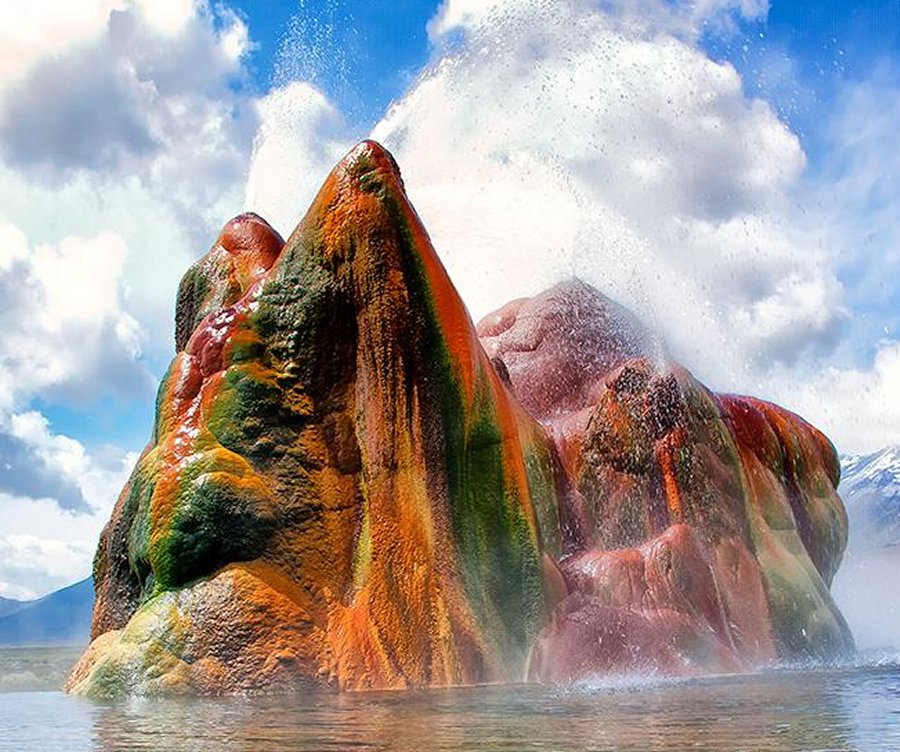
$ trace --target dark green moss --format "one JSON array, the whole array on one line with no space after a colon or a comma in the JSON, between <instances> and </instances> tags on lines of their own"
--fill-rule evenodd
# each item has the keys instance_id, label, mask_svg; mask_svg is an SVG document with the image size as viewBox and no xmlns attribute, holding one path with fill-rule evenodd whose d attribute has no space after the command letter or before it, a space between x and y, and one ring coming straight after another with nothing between
<instances>
[{"instance_id":1,"label":"dark green moss","mask_svg":"<svg viewBox=\"0 0 900 752\"><path fill-rule=\"evenodd\" d=\"M349 372L355 365L356 319L346 294L337 287L332 273L315 260L321 253L315 233L308 232L300 240L285 249L276 275L265 286L259 300L259 306L252 318L253 326L266 343L269 354L277 368L298 382L311 397L318 400L326 396L335 385L345 383Z\"/></svg>"},{"instance_id":2,"label":"dark green moss","mask_svg":"<svg viewBox=\"0 0 900 752\"><path fill-rule=\"evenodd\" d=\"M514 496L505 476L502 445L493 400L484 374L479 374L478 395L472 413L468 413L463 400L463 388L447 347L419 254L400 204L390 195L384 200L397 228L411 311L421 312L423 319L417 329L417 347L409 356L419 370L419 384L428 402L425 410L440 414L449 503L455 544L462 569L466 595L485 634L511 663L522 659L543 620L545 603L538 543L525 516L520 500Z\"/></svg>"},{"instance_id":3,"label":"dark green moss","mask_svg":"<svg viewBox=\"0 0 900 752\"><path fill-rule=\"evenodd\" d=\"M274 378L266 378L267 373L258 369L233 366L226 371L224 382L213 406L208 421L208 427L221 445L243 456L252 456L257 453L257 446L261 437L273 440L285 421L284 394Z\"/></svg>"},{"instance_id":4,"label":"dark green moss","mask_svg":"<svg viewBox=\"0 0 900 752\"><path fill-rule=\"evenodd\" d=\"M563 552L562 531L559 513L559 503L556 487L556 465L549 446L536 440L525 448L525 464L530 494L538 525L541 548L555 558L559 558Z\"/></svg>"},{"instance_id":5,"label":"dark green moss","mask_svg":"<svg viewBox=\"0 0 900 752\"><path fill-rule=\"evenodd\" d=\"M230 348L229 361L232 365L246 362L261 361L264 355L266 348L264 342L255 337L234 337Z\"/></svg>"},{"instance_id":6,"label":"dark green moss","mask_svg":"<svg viewBox=\"0 0 900 752\"><path fill-rule=\"evenodd\" d=\"M532 614L541 597L539 568L533 537L517 499L510 496L504 465L500 431L488 411L483 409L465 436L458 435L460 442L447 441L446 450L450 464L449 469L451 514L468 596L474 609L486 624L494 627L499 619L515 645L524 646L529 637L528 621L520 616Z\"/></svg>"},{"instance_id":7,"label":"dark green moss","mask_svg":"<svg viewBox=\"0 0 900 752\"><path fill-rule=\"evenodd\" d=\"M202 264L198 263L190 267L180 282L176 298L175 333L176 352L183 350L196 326L199 313L203 306L203 302L210 290L210 282Z\"/></svg>"},{"instance_id":8,"label":"dark green moss","mask_svg":"<svg viewBox=\"0 0 900 752\"><path fill-rule=\"evenodd\" d=\"M128 507L132 510L133 520L130 527L128 545L128 555L132 570L141 586L141 601L143 602L152 590L152 585L148 585L148 580L152 574L148 556L151 504L153 494L155 486L154 477L142 469L136 476L128 502Z\"/></svg>"},{"instance_id":9,"label":"dark green moss","mask_svg":"<svg viewBox=\"0 0 900 752\"><path fill-rule=\"evenodd\" d=\"M776 567L763 567L763 575L772 615L774 635L782 657L789 660L826 660L852 653L855 648L850 630L820 578L811 571L794 572L793 580Z\"/></svg>"},{"instance_id":10,"label":"dark green moss","mask_svg":"<svg viewBox=\"0 0 900 752\"><path fill-rule=\"evenodd\" d=\"M255 559L262 553L275 527L275 518L269 500L257 490L242 484L230 474L213 472L200 475L191 483L186 483L180 504L165 538L155 545L151 558L158 589L172 589L213 572L228 563Z\"/></svg>"}]
</instances>

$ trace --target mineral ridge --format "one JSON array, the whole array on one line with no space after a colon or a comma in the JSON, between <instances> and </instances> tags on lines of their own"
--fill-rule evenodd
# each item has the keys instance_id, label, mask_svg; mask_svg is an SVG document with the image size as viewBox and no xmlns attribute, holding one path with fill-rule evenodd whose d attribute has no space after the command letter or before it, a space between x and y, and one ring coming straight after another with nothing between
<instances>
[{"instance_id":1,"label":"mineral ridge","mask_svg":"<svg viewBox=\"0 0 900 752\"><path fill-rule=\"evenodd\" d=\"M848 538L846 515L836 491L840 467L830 441L799 417L759 399L713 394L667 356L659 342L629 313L585 284L573 280L492 313L476 329L409 201L392 155L373 142L362 142L332 171L302 222L286 242L260 217L246 213L229 222L210 251L186 273L178 292L175 357L160 387L153 433L102 534L95 559L93 641L68 680L67 690L85 695L291 691L305 688L378 689L523 681L568 681L603 673L647 670L670 674L747 670L779 660L831 657L854 649L851 635L828 591Z\"/></svg>"}]
</instances>

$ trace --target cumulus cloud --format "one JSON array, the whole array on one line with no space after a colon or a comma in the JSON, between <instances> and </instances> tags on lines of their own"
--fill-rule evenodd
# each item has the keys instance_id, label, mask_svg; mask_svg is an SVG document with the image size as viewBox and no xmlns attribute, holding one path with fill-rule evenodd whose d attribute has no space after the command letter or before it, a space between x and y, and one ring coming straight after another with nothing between
<instances>
[{"instance_id":1,"label":"cumulus cloud","mask_svg":"<svg viewBox=\"0 0 900 752\"><path fill-rule=\"evenodd\" d=\"M100 394L150 398L155 381L139 357L142 335L136 320L125 310L120 281L126 250L121 238L109 232L90 238L67 237L56 246L46 245L31 249L23 232L0 217L0 308L4 321L16 322L5 330L0 347L0 494L16 498L52 499L59 508L90 516L99 508L106 508L116 493L120 472L90 453L75 439L53 433L46 418L39 411L20 409L36 397L55 401L87 400ZM112 465L116 465L124 453L113 451Z\"/></svg>"},{"instance_id":2,"label":"cumulus cloud","mask_svg":"<svg viewBox=\"0 0 900 752\"><path fill-rule=\"evenodd\" d=\"M869 453L888 445L900 445L900 400L897 395L900 382L900 343L895 340L883 340L879 345L871 365L866 367L847 367L825 366L820 371L801 380L790 380L790 374L776 373L776 378L782 385L780 389L786 402L825 431L841 453Z\"/></svg>"},{"instance_id":3,"label":"cumulus cloud","mask_svg":"<svg viewBox=\"0 0 900 752\"><path fill-rule=\"evenodd\" d=\"M169 198L147 188L137 180L83 175L64 185L52 186L36 183L0 164L0 205L6 217L0 225L14 228L22 239L21 247L26 249L16 266L23 272L28 265L27 258L39 248L61 249L62 241L72 237L84 243L97 238L114 238L125 250L121 263L116 259L117 284L122 310L138 322L141 334L139 342L144 364L158 377L168 363L173 352L172 325L175 291L185 269L208 248L218 231L216 225L204 230L203 219L182 220L183 213ZM18 322L30 309L19 310L8 306L9 320ZM223 214L227 217L240 209L238 196ZM12 244L0 237L0 258ZM97 394L107 382L101 379L97 386Z\"/></svg>"},{"instance_id":4,"label":"cumulus cloud","mask_svg":"<svg viewBox=\"0 0 900 752\"><path fill-rule=\"evenodd\" d=\"M49 8L66 5L39 0L40 16L30 48L30 60L0 80L0 153L5 164L31 179L55 186L86 173L95 178L139 181L152 193L164 197L179 213L180 222L198 228L197 239L204 238L238 205L256 120L242 59L252 46L246 24L231 8L198 0L121 0L115 3L99 0L85 3L85 21L76 27L75 40L56 48L48 45L57 38L55 17ZM11 17L0 37L12 35L17 24Z\"/></svg>"},{"instance_id":5,"label":"cumulus cloud","mask_svg":"<svg viewBox=\"0 0 900 752\"><path fill-rule=\"evenodd\" d=\"M87 474L93 470L92 465L82 445L70 437L54 435L50 432L48 420L36 410L10 416L4 427L8 437L14 440L29 453L29 459L39 467L39 471L54 478L60 484L65 483L78 492L77 500L72 500L68 494L60 494L54 498L62 506L71 508L75 511L89 511L90 505L84 498L81 488ZM4 467L8 475L15 476L16 467Z\"/></svg>"},{"instance_id":6,"label":"cumulus cloud","mask_svg":"<svg viewBox=\"0 0 900 752\"><path fill-rule=\"evenodd\" d=\"M177 35L192 21L198 10L208 10L205 0L85 0L75 3L64 0L31 0L25 4L6 3L0 10L0 85L19 79L34 65L52 55L63 56L75 49L89 47L102 37L113 11L135 12L140 18L142 23L163 38Z\"/></svg>"},{"instance_id":7,"label":"cumulus cloud","mask_svg":"<svg viewBox=\"0 0 900 752\"><path fill-rule=\"evenodd\" d=\"M120 282L126 253L125 243L115 233L105 232L92 238L66 237L59 244L30 247L24 233L0 216L0 310L3 320L16 323L6 329L0 347L0 415L11 412L16 404L38 395L76 398L99 392L146 396L152 392L153 380L140 360L142 334L138 323L125 309Z\"/></svg>"},{"instance_id":8,"label":"cumulus cloud","mask_svg":"<svg viewBox=\"0 0 900 752\"><path fill-rule=\"evenodd\" d=\"M87 575L100 531L108 518L117 495L136 462L137 454L110 447L105 451L89 452L77 439L53 433L45 416L34 410L0 417L0 596L23 598L37 597Z\"/></svg>"},{"instance_id":9,"label":"cumulus cloud","mask_svg":"<svg viewBox=\"0 0 900 752\"><path fill-rule=\"evenodd\" d=\"M137 454L112 449L108 452L88 452L81 443L71 438L53 433L46 419L34 410L8 417L0 429L0 490L0 596L28 599L43 595L89 574L98 536L110 513L116 497L137 459ZM33 467L22 474L14 463L25 453L8 455L4 451L10 439L19 442ZM46 494L33 480L42 474L56 485L53 495ZM8 483L11 477L19 482Z\"/></svg>"},{"instance_id":10,"label":"cumulus cloud","mask_svg":"<svg viewBox=\"0 0 900 752\"><path fill-rule=\"evenodd\" d=\"M831 264L830 252L799 218L793 195L807 163L800 143L766 102L747 96L735 68L709 59L692 36L702 21L727 12L761 13L766 6L755 3L546 3L511 0L485 5L449 0L432 24L432 34L463 26L464 42L451 48L372 132L395 152L406 176L408 189L456 283L477 317L510 298L533 292L562 276L577 274L630 307L662 331L677 356L715 386L751 389L771 365L830 349L847 316L842 285Z\"/></svg>"},{"instance_id":11,"label":"cumulus cloud","mask_svg":"<svg viewBox=\"0 0 900 752\"><path fill-rule=\"evenodd\" d=\"M13 90L6 93L0 121L0 141L5 161L13 166L43 168L51 180L59 169L75 168L106 169L126 165L129 158L136 160L156 153L160 145L142 114L154 96L153 90L141 82L134 68L122 63L109 65L105 56L92 49L87 52L73 53L62 59L52 59L42 64Z\"/></svg>"},{"instance_id":12,"label":"cumulus cloud","mask_svg":"<svg viewBox=\"0 0 900 752\"><path fill-rule=\"evenodd\" d=\"M351 137L341 115L322 93L309 84L297 81L273 90L258 102L259 128L256 136L246 192L245 207L262 215L285 236L291 232L306 210L330 170L351 144Z\"/></svg>"},{"instance_id":13,"label":"cumulus cloud","mask_svg":"<svg viewBox=\"0 0 900 752\"><path fill-rule=\"evenodd\" d=\"M896 388L900 374L900 347L896 341L900 325L900 229L895 208L900 204L900 155L888 146L895 137L900 117L900 68L883 60L863 79L841 81L818 134L820 153L814 167L801 184L808 200L803 204L823 246L833 250L829 261L842 283L844 304L849 312L827 356L805 361L804 368L789 372L775 367L760 384L767 392L791 407L825 430L842 453L870 452L890 444L900 444L900 395Z\"/></svg>"},{"instance_id":14,"label":"cumulus cloud","mask_svg":"<svg viewBox=\"0 0 900 752\"><path fill-rule=\"evenodd\" d=\"M8 535L0 538L0 596L22 600L31 600L70 584L73 572L89 573L94 547L93 542L81 541L77 542L44 538L33 535Z\"/></svg>"},{"instance_id":15,"label":"cumulus cloud","mask_svg":"<svg viewBox=\"0 0 900 752\"><path fill-rule=\"evenodd\" d=\"M84 510L84 501L78 487L52 467L47 467L45 463L37 463L32 449L7 432L0 432L0 489L11 495L52 499L63 509Z\"/></svg>"},{"instance_id":16,"label":"cumulus cloud","mask_svg":"<svg viewBox=\"0 0 900 752\"><path fill-rule=\"evenodd\" d=\"M689 2L661 2L657 0L603 0L591 4L593 8L602 12L612 21L623 27L658 30L688 38L697 38L710 29L725 32L736 31L735 18L750 20L766 17L769 5L768 0L693 0ZM559 12L561 3L556 0L444 0L426 27L431 41L438 42L455 32L467 33L492 28L509 23L511 19L527 22L535 17L535 10L539 11L545 20ZM564 4L571 4L569 0L564 0Z\"/></svg>"},{"instance_id":17,"label":"cumulus cloud","mask_svg":"<svg viewBox=\"0 0 900 752\"><path fill-rule=\"evenodd\" d=\"M83 486L84 493L90 498L90 511L77 513L62 508L53 499L19 496L0 490L0 596L24 599L39 597L89 574L98 536L110 513L115 496L108 493L107 487L121 488L137 457L130 454L121 458L117 465L108 468L88 467L90 478Z\"/></svg>"},{"instance_id":18,"label":"cumulus cloud","mask_svg":"<svg viewBox=\"0 0 900 752\"><path fill-rule=\"evenodd\" d=\"M883 327L888 326L888 334L900 328L900 293L895 282L900 274L900 225L897 221L897 208L900 204L900 152L890 146L895 139L900 118L900 67L885 61L877 65L864 80L843 82L832 108L832 117L823 125L824 157L812 184L823 233L839 251L838 261L853 307L866 316L856 321L856 332L864 342L872 342L884 335Z\"/></svg>"},{"instance_id":19,"label":"cumulus cloud","mask_svg":"<svg viewBox=\"0 0 900 752\"><path fill-rule=\"evenodd\" d=\"M245 65L252 44L246 22L227 5L199 0L90 0L74 5L56 0L36 0L20 13L9 5L0 10L0 49L18 51L5 68L0 61L0 202L8 219L26 233L35 245L58 245L68 236L94 237L111 231L127 245L121 292L128 295L129 310L146 332L144 344L157 373L164 367L171 351L170 331L174 289L183 270L206 250L225 220L240 210L257 115Z\"/></svg>"},{"instance_id":20,"label":"cumulus cloud","mask_svg":"<svg viewBox=\"0 0 900 752\"><path fill-rule=\"evenodd\" d=\"M0 83L17 79L37 61L44 57L51 51L62 52L90 41L101 34L109 14L120 3L115 0L81 3L74 3L57 0L32 0L25 4L6 3L0 11L0 69Z\"/></svg>"},{"instance_id":21,"label":"cumulus cloud","mask_svg":"<svg viewBox=\"0 0 900 752\"><path fill-rule=\"evenodd\" d=\"M0 350L0 576L0 593L43 592L86 574L97 535L133 461L126 449L85 440L79 432L67 437L48 420L56 409L143 403L151 410L154 381L171 358L171 322L176 282L192 260L204 252L226 219L239 211L257 116L245 63L253 44L243 17L223 3L200 0L90 0L73 4L56 0L0 6L0 206L0 301L5 330Z\"/></svg>"}]
</instances>

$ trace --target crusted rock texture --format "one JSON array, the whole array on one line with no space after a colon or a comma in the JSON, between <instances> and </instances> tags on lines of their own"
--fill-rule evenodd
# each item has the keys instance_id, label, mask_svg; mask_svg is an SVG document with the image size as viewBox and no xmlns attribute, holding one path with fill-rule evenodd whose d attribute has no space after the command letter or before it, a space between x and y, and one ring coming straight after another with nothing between
<instances>
[{"instance_id":1,"label":"crusted rock texture","mask_svg":"<svg viewBox=\"0 0 900 752\"><path fill-rule=\"evenodd\" d=\"M538 679L567 680L609 671L656 670L666 673L744 670L777 660L823 659L854 650L852 637L828 590L847 543L847 517L838 494L839 466L834 448L823 434L789 411L754 398L713 394L666 356L661 345L624 310L578 280L562 283L530 300L515 301L478 324L484 347L500 370L508 374L510 389L540 420L555 444L567 484L559 495L566 555L558 562L569 591L536 642L529 676Z\"/></svg>"},{"instance_id":2,"label":"crusted rock texture","mask_svg":"<svg viewBox=\"0 0 900 752\"><path fill-rule=\"evenodd\" d=\"M667 358L661 345L629 313L579 281L566 282L533 299L513 302L475 327L406 197L398 167L382 146L363 141L335 168L297 229L285 243L263 219L248 213L229 222L209 253L187 272L178 291L175 357L160 387L153 435L116 505L96 554L93 642L68 679L69 691L97 697L138 694L393 688L530 680L569 680L600 672L648 669L671 673L746 669L778 659L831 656L852 649L852 639L827 590L846 544L847 520L836 492L838 464L828 439L795 415L757 399L714 395Z\"/></svg>"}]
</instances>

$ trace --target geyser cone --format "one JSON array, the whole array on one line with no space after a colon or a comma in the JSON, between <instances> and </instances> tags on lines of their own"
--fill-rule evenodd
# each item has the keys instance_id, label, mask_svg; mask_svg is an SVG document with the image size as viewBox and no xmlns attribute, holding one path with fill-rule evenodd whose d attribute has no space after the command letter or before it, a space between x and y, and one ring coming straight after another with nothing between
<instances>
[{"instance_id":1,"label":"geyser cone","mask_svg":"<svg viewBox=\"0 0 900 752\"><path fill-rule=\"evenodd\" d=\"M355 689L579 678L600 672L636 670L691 673L755 667L778 658L828 657L852 648L852 639L827 590L847 540L831 443L797 416L756 399L716 396L665 356L659 343L629 313L579 281L564 283L531 300L515 301L481 325L485 348L405 194L396 163L379 145L364 141L336 167L287 243L257 215L242 215L228 224L211 250L186 273L178 293L175 358L160 387L153 433L101 536L94 574L97 595L92 644L69 678L69 690L97 697L133 693L281 691L310 686Z\"/></svg>"},{"instance_id":2,"label":"geyser cone","mask_svg":"<svg viewBox=\"0 0 900 752\"><path fill-rule=\"evenodd\" d=\"M487 352L504 362L514 394L540 419L557 446L569 482L559 517L575 522L561 568L571 590L538 641L531 672L535 678L561 680L619 670L646 670L681 673L742 670L780 659L823 659L854 649L850 633L828 590L847 541L847 522L837 489L837 457L828 439L796 415L761 400L713 394L684 369L662 357L660 344L628 312L576 279L559 285L531 299L519 300L486 317L478 326Z\"/></svg>"},{"instance_id":3,"label":"geyser cone","mask_svg":"<svg viewBox=\"0 0 900 752\"><path fill-rule=\"evenodd\" d=\"M538 426L510 399L479 344L471 322L405 195L396 163L379 145L367 141L354 149L329 176L306 216L273 262L256 264L249 279L221 239L186 277L179 303L179 323L206 313L177 356L161 388L154 442L141 459L101 543L96 581L106 595L98 604L94 633L105 648L91 650L69 683L76 691L99 694L180 689L206 691L294 686L309 681L346 688L449 684L522 679L531 643L550 609L544 579L556 569L542 551L559 549L553 481L544 472L551 447ZM215 618L211 590L228 597L229 607Z\"/></svg>"}]
</instances>

